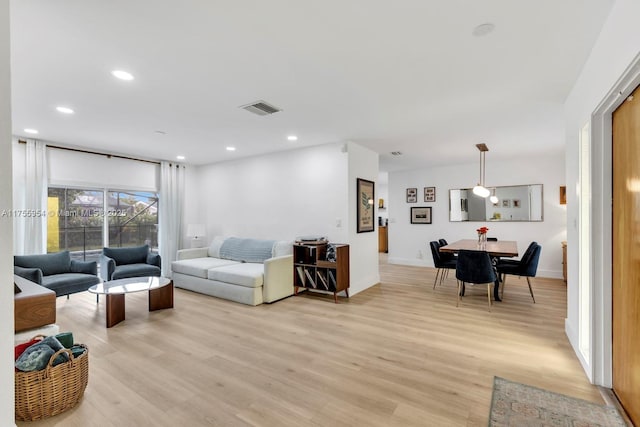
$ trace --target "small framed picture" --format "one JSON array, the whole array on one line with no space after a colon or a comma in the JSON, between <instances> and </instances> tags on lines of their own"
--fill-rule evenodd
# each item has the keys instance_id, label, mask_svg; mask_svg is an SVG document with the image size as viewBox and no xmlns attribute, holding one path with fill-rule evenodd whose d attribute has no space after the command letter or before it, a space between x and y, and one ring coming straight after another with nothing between
<instances>
[{"instance_id":1,"label":"small framed picture","mask_svg":"<svg viewBox=\"0 0 640 427\"><path fill-rule=\"evenodd\" d=\"M434 187L424 187L424 202L435 202L436 200L436 188Z\"/></svg>"},{"instance_id":2,"label":"small framed picture","mask_svg":"<svg viewBox=\"0 0 640 427\"><path fill-rule=\"evenodd\" d=\"M514 209L515 208L520 208L521 206L521 201L518 199L513 199L512 201Z\"/></svg>"},{"instance_id":3,"label":"small framed picture","mask_svg":"<svg viewBox=\"0 0 640 427\"><path fill-rule=\"evenodd\" d=\"M431 213L432 207L411 207L411 224L431 224L432 222Z\"/></svg>"},{"instance_id":4,"label":"small framed picture","mask_svg":"<svg viewBox=\"0 0 640 427\"><path fill-rule=\"evenodd\" d=\"M406 193L406 202L409 203L417 203L417 188L407 188Z\"/></svg>"},{"instance_id":5,"label":"small framed picture","mask_svg":"<svg viewBox=\"0 0 640 427\"><path fill-rule=\"evenodd\" d=\"M502 202L502 207L505 208L510 208L511 206L511 200L509 199L503 199Z\"/></svg>"}]
</instances>

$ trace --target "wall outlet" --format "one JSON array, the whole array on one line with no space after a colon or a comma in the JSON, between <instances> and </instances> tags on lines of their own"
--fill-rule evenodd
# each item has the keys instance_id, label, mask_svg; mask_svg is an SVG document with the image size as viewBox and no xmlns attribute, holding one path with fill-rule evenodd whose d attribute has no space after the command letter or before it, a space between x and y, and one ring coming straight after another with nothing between
<instances>
[{"instance_id":1,"label":"wall outlet","mask_svg":"<svg viewBox=\"0 0 640 427\"><path fill-rule=\"evenodd\" d=\"M336 228L341 228L342 226L342 222L340 218L336 218L335 224Z\"/></svg>"},{"instance_id":2,"label":"wall outlet","mask_svg":"<svg viewBox=\"0 0 640 427\"><path fill-rule=\"evenodd\" d=\"M423 257L423 255L422 250L418 250L417 254L417 258L420 259L424 258Z\"/></svg>"}]
</instances>

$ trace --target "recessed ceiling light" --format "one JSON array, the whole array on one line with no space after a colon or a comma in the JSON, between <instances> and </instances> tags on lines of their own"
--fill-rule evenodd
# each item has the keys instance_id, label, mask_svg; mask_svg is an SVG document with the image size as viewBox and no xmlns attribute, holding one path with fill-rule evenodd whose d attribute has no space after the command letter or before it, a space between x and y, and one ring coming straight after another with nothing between
<instances>
[{"instance_id":1,"label":"recessed ceiling light","mask_svg":"<svg viewBox=\"0 0 640 427\"><path fill-rule=\"evenodd\" d=\"M125 71L121 70L115 70L110 73L114 76L119 79L129 81L134 79L133 75Z\"/></svg>"},{"instance_id":2,"label":"recessed ceiling light","mask_svg":"<svg viewBox=\"0 0 640 427\"><path fill-rule=\"evenodd\" d=\"M235 151L236 149L235 147L231 146L227 146L226 149L228 151Z\"/></svg>"},{"instance_id":3,"label":"recessed ceiling light","mask_svg":"<svg viewBox=\"0 0 640 427\"><path fill-rule=\"evenodd\" d=\"M66 114L74 114L74 110L70 108L62 106L57 106L56 109L58 112Z\"/></svg>"},{"instance_id":4,"label":"recessed ceiling light","mask_svg":"<svg viewBox=\"0 0 640 427\"><path fill-rule=\"evenodd\" d=\"M179 160L185 160L185 156L181 155L179 155L175 157Z\"/></svg>"},{"instance_id":5,"label":"recessed ceiling light","mask_svg":"<svg viewBox=\"0 0 640 427\"><path fill-rule=\"evenodd\" d=\"M485 24L477 25L472 32L473 35L479 37L487 35L492 32L495 28L495 25L491 23L483 23Z\"/></svg>"},{"instance_id":6,"label":"recessed ceiling light","mask_svg":"<svg viewBox=\"0 0 640 427\"><path fill-rule=\"evenodd\" d=\"M294 135L291 135L286 138L290 141L297 141L298 139L298 137Z\"/></svg>"},{"instance_id":7,"label":"recessed ceiling light","mask_svg":"<svg viewBox=\"0 0 640 427\"><path fill-rule=\"evenodd\" d=\"M29 128L25 128L24 131L25 133L32 134L38 134L39 132L38 130Z\"/></svg>"}]
</instances>

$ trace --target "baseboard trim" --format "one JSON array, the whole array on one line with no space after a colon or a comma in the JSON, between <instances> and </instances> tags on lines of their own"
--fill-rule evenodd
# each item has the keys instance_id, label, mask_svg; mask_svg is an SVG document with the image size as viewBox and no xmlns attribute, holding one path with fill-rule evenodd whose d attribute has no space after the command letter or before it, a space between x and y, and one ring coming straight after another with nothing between
<instances>
[{"instance_id":1,"label":"baseboard trim","mask_svg":"<svg viewBox=\"0 0 640 427\"><path fill-rule=\"evenodd\" d=\"M606 387L598 386L598 389L606 405L609 406L615 407L623 419L626 424L630 427L634 427L634 425L623 407L620 402L615 393L612 389Z\"/></svg>"}]
</instances>

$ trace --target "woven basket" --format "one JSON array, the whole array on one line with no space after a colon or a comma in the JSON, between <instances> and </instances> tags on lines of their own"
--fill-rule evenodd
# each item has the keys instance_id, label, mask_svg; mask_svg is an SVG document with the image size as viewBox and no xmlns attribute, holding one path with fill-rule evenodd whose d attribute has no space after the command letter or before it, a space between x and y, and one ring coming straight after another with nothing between
<instances>
[{"instance_id":1,"label":"woven basket","mask_svg":"<svg viewBox=\"0 0 640 427\"><path fill-rule=\"evenodd\" d=\"M81 399L88 382L88 348L84 345L80 345L86 350L83 354L75 358L69 349L63 349L56 352L50 359L47 366L44 370L29 372L15 372L15 419L22 421L30 421L42 419L59 414L74 407ZM51 366L57 355L67 351L70 361L55 366Z\"/></svg>"}]
</instances>

